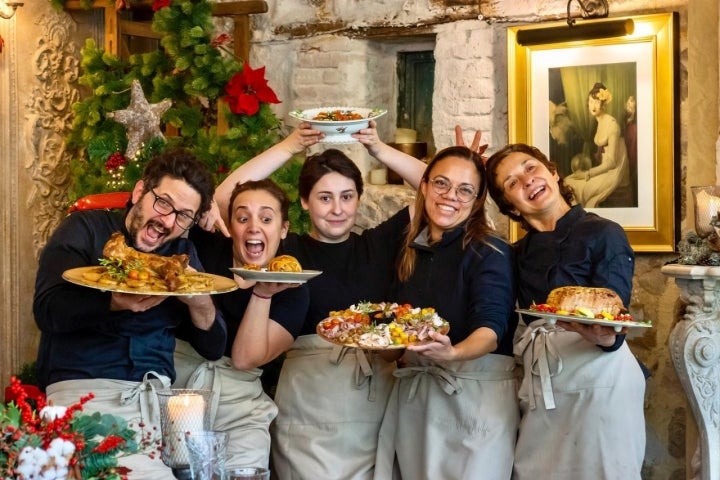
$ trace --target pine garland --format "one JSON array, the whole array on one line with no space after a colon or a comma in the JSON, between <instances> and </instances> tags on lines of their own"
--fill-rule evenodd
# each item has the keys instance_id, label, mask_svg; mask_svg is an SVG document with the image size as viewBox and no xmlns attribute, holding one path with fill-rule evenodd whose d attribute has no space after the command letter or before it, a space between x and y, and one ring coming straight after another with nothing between
<instances>
[{"instance_id":1,"label":"pine garland","mask_svg":"<svg viewBox=\"0 0 720 480\"><path fill-rule=\"evenodd\" d=\"M104 51L96 45L93 39L87 39L82 50L80 84L87 87L93 94L73 105L74 119L66 144L73 157L70 167L72 182L69 192L70 203L83 196L94 193L129 190L139 178L145 163L154 153L168 146L183 146L192 150L209 168L219 183L234 169L281 140L280 121L267 103L261 103L259 111L253 115L234 114L222 100L228 80L244 69L238 60L223 53L214 41L211 5L207 0L172 0L169 5L155 11L151 28L162 36L159 49L150 53L136 54L124 59ZM172 105L162 118L164 124L176 128L179 136L166 136L165 142L158 138L148 141L137 156L119 161L117 154L125 151L128 141L125 126L107 117L108 113L127 108L130 101L130 85L134 79L140 82L148 102L152 104L171 98ZM301 208L297 193L298 158L273 175L291 198L291 226L294 231L305 232L309 224L307 213ZM223 134L218 133L217 122L219 114L223 116L229 129ZM64 0L49 0L56 7L64 6Z\"/></svg>"}]
</instances>

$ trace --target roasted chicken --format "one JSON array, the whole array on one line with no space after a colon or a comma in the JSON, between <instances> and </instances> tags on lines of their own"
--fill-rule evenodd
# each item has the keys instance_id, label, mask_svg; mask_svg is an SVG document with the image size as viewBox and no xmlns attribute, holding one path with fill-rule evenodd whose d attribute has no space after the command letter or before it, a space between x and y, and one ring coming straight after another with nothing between
<instances>
[{"instance_id":1,"label":"roasted chicken","mask_svg":"<svg viewBox=\"0 0 720 480\"><path fill-rule=\"evenodd\" d=\"M185 273L185 269L189 263L189 257L185 254L178 254L167 257L151 253L147 253L139 251L127 245L123 234L119 232L115 232L104 246L103 255L105 258L118 260L128 264L140 262L144 268L165 281L168 291L175 291L180 285L180 277Z\"/></svg>"}]
</instances>

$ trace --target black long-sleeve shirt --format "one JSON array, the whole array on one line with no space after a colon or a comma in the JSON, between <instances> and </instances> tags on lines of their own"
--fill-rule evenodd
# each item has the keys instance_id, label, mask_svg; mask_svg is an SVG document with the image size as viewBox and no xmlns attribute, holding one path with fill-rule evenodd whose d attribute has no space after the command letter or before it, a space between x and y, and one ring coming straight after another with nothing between
<instances>
[{"instance_id":1,"label":"black long-sleeve shirt","mask_svg":"<svg viewBox=\"0 0 720 480\"><path fill-rule=\"evenodd\" d=\"M481 327L487 327L494 331L497 337L497 348L493 353L513 356L512 340L518 321L514 309L515 295L512 252L510 246L498 238L489 236L486 243L474 241L463 248L464 227L458 227L443 234L441 241L429 246L424 235L419 236L411 245L416 251L415 270L410 279L402 284L398 282L396 300L401 303L409 303L415 307L435 307L438 314L450 323L449 336L453 345L459 343Z\"/></svg>"},{"instance_id":2,"label":"black long-sleeve shirt","mask_svg":"<svg viewBox=\"0 0 720 480\"><path fill-rule=\"evenodd\" d=\"M592 213L587 212L577 204L558 221L555 230L547 232L531 231L516 244L516 258L518 285L518 303L521 308L528 308L533 302L543 303L552 289L569 285L610 288L618 294L626 306L630 304L634 266L634 253L621 226L616 223ZM623 342L626 335L617 335L615 346L601 348L608 351L618 350Z\"/></svg>"},{"instance_id":3,"label":"black long-sleeve shirt","mask_svg":"<svg viewBox=\"0 0 720 480\"><path fill-rule=\"evenodd\" d=\"M145 372L154 371L175 380L173 353L175 346L175 328L185 321L192 325L191 345L203 356L212 360L220 358L224 352L227 333L222 314L217 309L215 321L208 331L197 328L192 324L188 307L176 298L169 297L155 307L144 312L110 311L111 293L72 284L62 279L62 273L67 269L98 264L104 246L113 232L120 231L127 236L122 213L94 210L73 213L64 220L51 237L41 254L35 288L33 311L41 336L37 362L39 382L42 388L61 380L102 378L141 381ZM191 265L198 270L202 268L192 243L184 238L178 238L159 247L154 253L165 255L184 253L189 255Z\"/></svg>"},{"instance_id":4,"label":"black long-sleeve shirt","mask_svg":"<svg viewBox=\"0 0 720 480\"><path fill-rule=\"evenodd\" d=\"M290 233L281 245L282 252L295 256L300 262L304 269L321 270L323 273L307 282L310 292L310 303L305 323L300 334L315 334L317 323L327 317L330 311L344 309L361 301L378 302L392 301L391 294L391 286L395 273L397 253L402 243L404 231L410 220L408 207L405 207L391 217L374 228L368 229L359 234L351 233L348 239L339 243L329 243L317 240L307 234L301 235Z\"/></svg>"}]
</instances>

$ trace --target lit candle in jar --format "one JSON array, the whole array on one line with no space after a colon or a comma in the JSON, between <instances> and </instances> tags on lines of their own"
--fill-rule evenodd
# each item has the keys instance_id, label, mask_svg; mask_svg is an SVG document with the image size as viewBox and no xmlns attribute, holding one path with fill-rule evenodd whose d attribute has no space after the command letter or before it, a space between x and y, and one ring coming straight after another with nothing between
<instances>
[{"instance_id":1,"label":"lit candle in jar","mask_svg":"<svg viewBox=\"0 0 720 480\"><path fill-rule=\"evenodd\" d=\"M202 396L197 394L180 394L172 397L168 399L167 410L170 427L169 437L167 443L167 447L170 448L169 455L175 464L189 464L189 453L185 444L185 437L187 433L195 433L204 431L204 424L205 402Z\"/></svg>"},{"instance_id":2,"label":"lit candle in jar","mask_svg":"<svg viewBox=\"0 0 720 480\"><path fill-rule=\"evenodd\" d=\"M713 229L712 225L710 223L713 219L720 211L720 197L708 193L704 190L699 189L695 192L696 226L696 230L699 236L704 237L712 233Z\"/></svg>"}]
</instances>

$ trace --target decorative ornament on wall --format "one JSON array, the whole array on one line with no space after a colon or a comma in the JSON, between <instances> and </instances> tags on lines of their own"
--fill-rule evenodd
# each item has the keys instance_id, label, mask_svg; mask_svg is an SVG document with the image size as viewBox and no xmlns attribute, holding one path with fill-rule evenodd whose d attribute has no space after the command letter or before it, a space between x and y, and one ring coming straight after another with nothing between
<instances>
[{"instance_id":1,"label":"decorative ornament on wall","mask_svg":"<svg viewBox=\"0 0 720 480\"><path fill-rule=\"evenodd\" d=\"M31 143L29 149L32 155L24 160L25 177L31 179L32 186L25 200L24 211L32 212L32 238L34 254L37 259L48 238L67 214L66 205L71 179L68 166L73 158L72 153L65 148L64 139L72 127L73 105L81 98L77 82L80 70L75 39L77 32L77 25L67 13L55 15L44 15L36 21L33 31L37 36L34 49L28 57L32 59L31 70L34 79L32 88L25 97L26 114L23 131L32 132L27 138ZM14 61L12 54L9 59L11 66ZM16 106L11 111L23 110Z\"/></svg>"},{"instance_id":2,"label":"decorative ornament on wall","mask_svg":"<svg viewBox=\"0 0 720 480\"><path fill-rule=\"evenodd\" d=\"M106 116L126 126L128 142L125 154L125 158L133 158L142 147L144 142L156 137L164 138L160 128L160 120L163 114L171 107L172 103L171 99L165 99L158 103L152 104L148 103L139 80L133 80L131 91L131 101L127 109L108 112Z\"/></svg>"}]
</instances>

